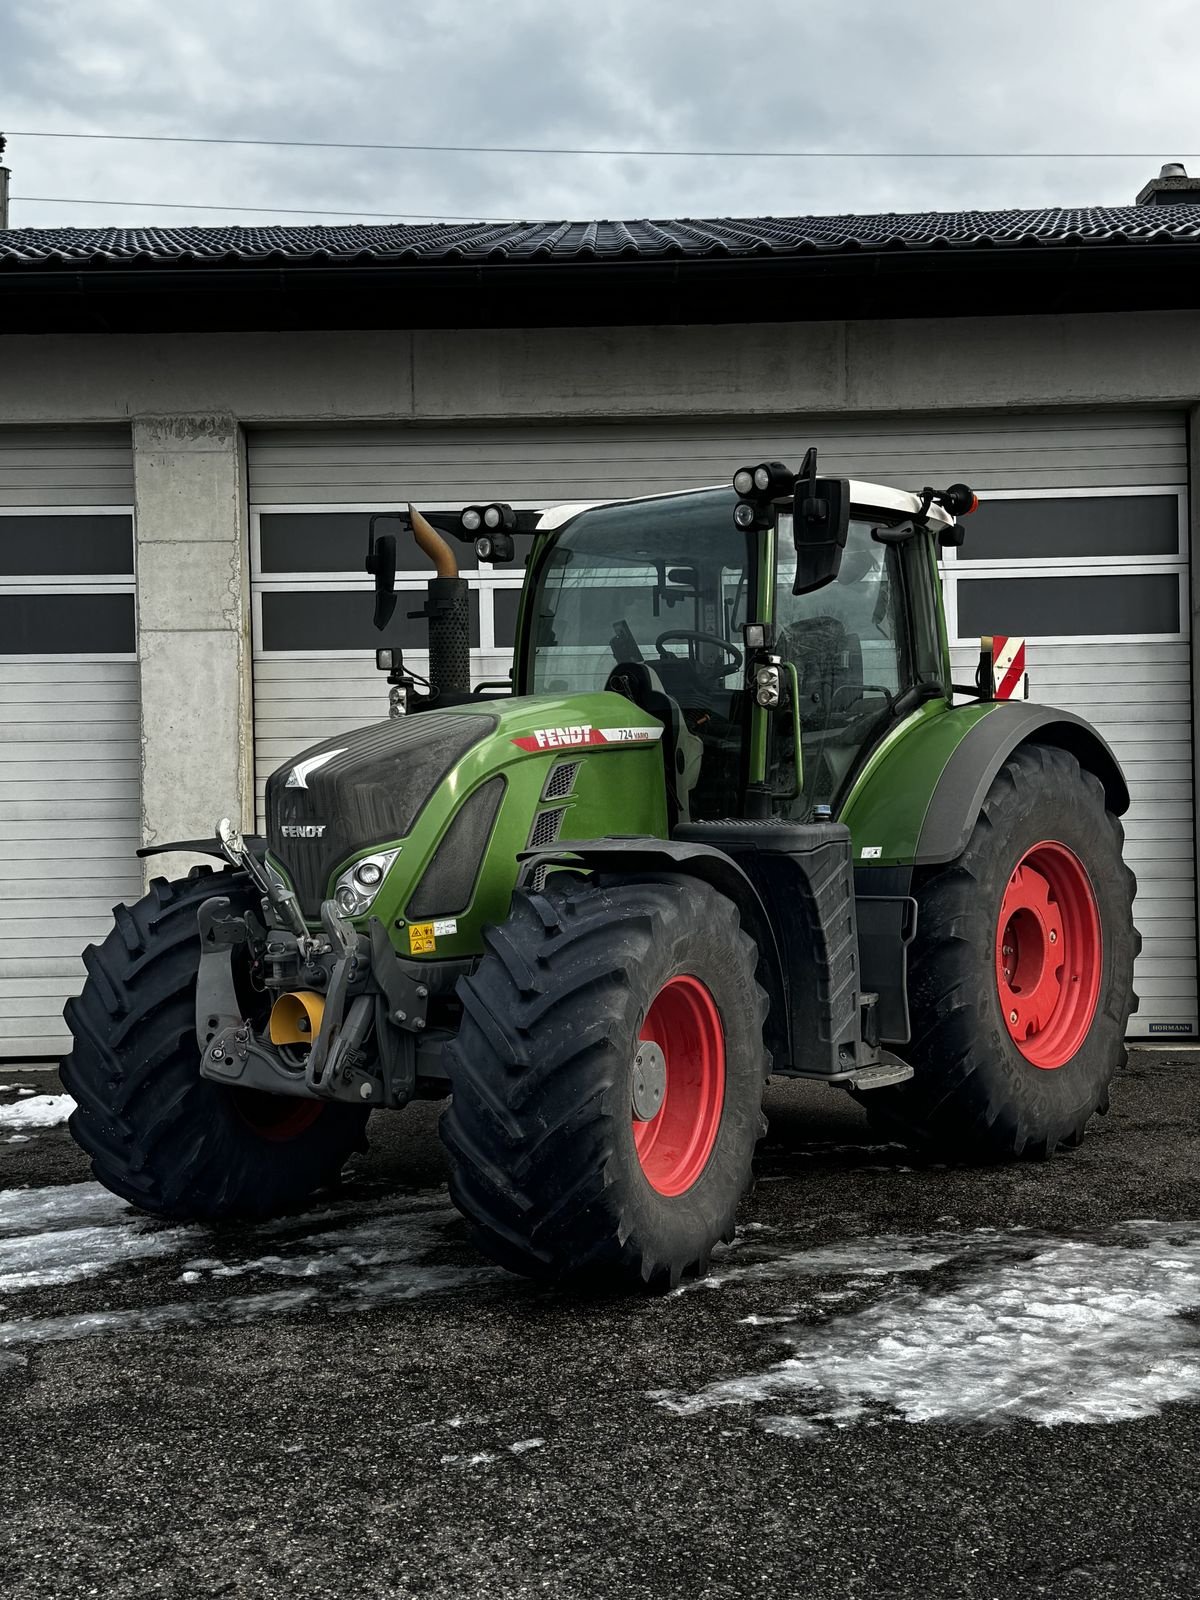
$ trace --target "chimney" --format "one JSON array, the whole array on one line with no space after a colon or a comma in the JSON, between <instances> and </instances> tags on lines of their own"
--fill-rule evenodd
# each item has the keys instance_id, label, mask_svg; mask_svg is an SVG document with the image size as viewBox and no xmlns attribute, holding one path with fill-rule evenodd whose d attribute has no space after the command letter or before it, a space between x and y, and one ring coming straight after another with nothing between
<instances>
[{"instance_id":1,"label":"chimney","mask_svg":"<svg viewBox=\"0 0 1200 1600\"><path fill-rule=\"evenodd\" d=\"M8 168L2 164L6 145L6 137L0 132L0 230L8 229L9 200L9 182L10 172Z\"/></svg>"},{"instance_id":2,"label":"chimney","mask_svg":"<svg viewBox=\"0 0 1200 1600\"><path fill-rule=\"evenodd\" d=\"M1200 179L1188 177L1184 164L1177 162L1163 164L1158 178L1147 183L1137 196L1136 204L1160 206L1182 204L1200 204Z\"/></svg>"}]
</instances>

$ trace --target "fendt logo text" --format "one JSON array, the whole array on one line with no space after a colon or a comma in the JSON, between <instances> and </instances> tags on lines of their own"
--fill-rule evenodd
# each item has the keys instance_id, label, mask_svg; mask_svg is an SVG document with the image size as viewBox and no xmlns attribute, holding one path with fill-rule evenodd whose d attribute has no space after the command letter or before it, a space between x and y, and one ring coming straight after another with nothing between
<instances>
[{"instance_id":1,"label":"fendt logo text","mask_svg":"<svg viewBox=\"0 0 1200 1600\"><path fill-rule=\"evenodd\" d=\"M284 824L281 831L284 837L289 838L317 839L322 837L328 824Z\"/></svg>"},{"instance_id":2,"label":"fendt logo text","mask_svg":"<svg viewBox=\"0 0 1200 1600\"><path fill-rule=\"evenodd\" d=\"M570 748L582 746L601 746L625 743L649 743L660 739L663 731L661 726L649 728L643 727L598 728L590 725L573 725L573 726L539 729L528 735L514 738L511 742L523 750L533 752L550 748Z\"/></svg>"}]
</instances>

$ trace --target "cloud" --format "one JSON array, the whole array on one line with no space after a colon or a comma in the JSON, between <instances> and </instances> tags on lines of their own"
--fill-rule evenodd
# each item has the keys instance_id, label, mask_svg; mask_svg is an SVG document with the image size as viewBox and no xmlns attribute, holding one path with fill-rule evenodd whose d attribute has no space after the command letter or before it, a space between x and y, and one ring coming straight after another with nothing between
<instances>
[{"instance_id":1,"label":"cloud","mask_svg":"<svg viewBox=\"0 0 1200 1600\"><path fill-rule=\"evenodd\" d=\"M255 149L12 139L14 223L34 226L222 221L219 215L22 204L21 195L519 217L709 216L1128 203L1148 176L1189 142L1197 50L1186 0L1162 0L1134 9L1117 0L1015 0L1003 7L964 7L959 0L725 0L612 0L603 8L552 0L347 0L337 8L312 0L210 0L201 8L175 0L17 0L0 10L0 55L7 82L5 115L10 127L388 142L698 148L1138 150L1157 154L1126 161L690 160Z\"/></svg>"}]
</instances>

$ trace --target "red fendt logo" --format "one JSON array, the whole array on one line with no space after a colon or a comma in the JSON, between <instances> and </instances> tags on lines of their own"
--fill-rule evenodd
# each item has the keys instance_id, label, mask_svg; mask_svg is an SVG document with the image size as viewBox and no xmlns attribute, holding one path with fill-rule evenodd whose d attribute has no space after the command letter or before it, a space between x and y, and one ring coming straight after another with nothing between
<instances>
[{"instance_id":1,"label":"red fendt logo","mask_svg":"<svg viewBox=\"0 0 1200 1600\"><path fill-rule=\"evenodd\" d=\"M662 737L662 728L626 727L601 729L588 725L569 726L538 729L529 735L514 738L512 742L521 749L532 752L548 749L628 743L643 743L656 741Z\"/></svg>"}]
</instances>

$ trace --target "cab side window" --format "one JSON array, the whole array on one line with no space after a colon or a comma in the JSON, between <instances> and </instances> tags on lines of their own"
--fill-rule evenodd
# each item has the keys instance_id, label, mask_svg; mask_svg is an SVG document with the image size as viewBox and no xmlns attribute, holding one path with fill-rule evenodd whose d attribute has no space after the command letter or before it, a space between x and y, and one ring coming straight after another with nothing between
<instances>
[{"instance_id":1,"label":"cab side window","mask_svg":"<svg viewBox=\"0 0 1200 1600\"><path fill-rule=\"evenodd\" d=\"M778 569L777 648L784 661L795 668L803 749L804 785L793 811L803 817L817 803L832 804L863 749L875 739L895 700L913 680L901 564L901 547L883 545L871 538L871 523L853 522L837 579L818 591L798 596L790 592L796 565L789 535L781 532Z\"/></svg>"}]
</instances>

